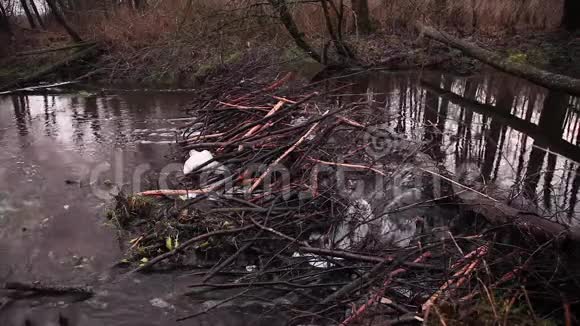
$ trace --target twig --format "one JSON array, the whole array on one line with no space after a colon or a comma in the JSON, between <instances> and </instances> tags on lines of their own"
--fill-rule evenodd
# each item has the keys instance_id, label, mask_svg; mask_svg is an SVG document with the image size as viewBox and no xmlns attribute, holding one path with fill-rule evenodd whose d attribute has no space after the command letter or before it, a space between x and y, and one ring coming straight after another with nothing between
<instances>
[{"instance_id":1,"label":"twig","mask_svg":"<svg viewBox=\"0 0 580 326\"><path fill-rule=\"evenodd\" d=\"M210 272L206 274L202 280L202 283L205 283L226 267L231 263L241 254L249 248L255 243L255 239L261 236L262 232L261 230L254 238L254 241L251 241L245 244L232 255L228 257L228 258L218 265L213 268Z\"/></svg>"},{"instance_id":2,"label":"twig","mask_svg":"<svg viewBox=\"0 0 580 326\"><path fill-rule=\"evenodd\" d=\"M197 236L188 240L172 250L156 257L139 267L127 273L126 275L130 275L150 268L156 264L175 255L180 252L197 242L207 239L214 236L220 236L238 233L248 230L254 227L254 225L250 225L244 227L226 230L216 231Z\"/></svg>"},{"instance_id":3,"label":"twig","mask_svg":"<svg viewBox=\"0 0 580 326\"><path fill-rule=\"evenodd\" d=\"M371 306L378 302L382 296L386 288L392 281L394 277L407 271L403 268L399 268L389 273L388 277L379 291L378 291L364 304L353 314L343 321L339 326L346 326L353 322L357 319ZM418 263L432 256L430 252L426 252L413 261L414 263Z\"/></svg>"},{"instance_id":4,"label":"twig","mask_svg":"<svg viewBox=\"0 0 580 326\"><path fill-rule=\"evenodd\" d=\"M248 191L248 193L252 193L260 184L267 175L270 174L274 167L280 163L284 159L301 144L305 141L310 134L319 126L319 122L317 122L296 142L268 167L266 171L255 181ZM327 115L329 111L326 111L323 116Z\"/></svg>"},{"instance_id":5,"label":"twig","mask_svg":"<svg viewBox=\"0 0 580 326\"><path fill-rule=\"evenodd\" d=\"M207 193L207 191L201 190L178 190L164 189L160 189L158 190L152 190L140 192L135 194L137 196L181 196L185 195L186 196L192 194L199 195Z\"/></svg>"},{"instance_id":6,"label":"twig","mask_svg":"<svg viewBox=\"0 0 580 326\"><path fill-rule=\"evenodd\" d=\"M383 172L377 169L368 166L355 164L340 163L334 162L330 162L319 160L320 159L309 158L309 160L318 163L326 165L338 166L342 167L346 167L350 168L368 170L374 172L382 176L386 176L387 175Z\"/></svg>"},{"instance_id":7,"label":"twig","mask_svg":"<svg viewBox=\"0 0 580 326\"><path fill-rule=\"evenodd\" d=\"M178 318L176 321L182 321L194 318L207 313L212 310L226 303L242 296L250 290L251 289L247 289L239 293L220 301L217 303L197 313L190 315Z\"/></svg>"}]
</instances>

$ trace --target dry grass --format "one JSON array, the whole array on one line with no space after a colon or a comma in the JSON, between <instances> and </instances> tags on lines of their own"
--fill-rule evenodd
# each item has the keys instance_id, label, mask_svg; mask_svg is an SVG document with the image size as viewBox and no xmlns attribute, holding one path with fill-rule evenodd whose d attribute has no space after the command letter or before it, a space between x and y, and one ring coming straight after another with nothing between
<instances>
[{"instance_id":1,"label":"dry grass","mask_svg":"<svg viewBox=\"0 0 580 326\"><path fill-rule=\"evenodd\" d=\"M531 0L527 1L515 0L469 0L447 1L444 8L437 8L437 0L394 0L386 2L377 0L369 0L370 11L376 25L380 28L389 30L404 27L410 22L417 20L428 20L435 24L457 28L464 32L470 33L474 30L487 33L499 33L512 32L517 29L532 29L543 30L556 28L560 23L563 0L551 1Z\"/></svg>"},{"instance_id":2,"label":"dry grass","mask_svg":"<svg viewBox=\"0 0 580 326\"><path fill-rule=\"evenodd\" d=\"M256 26L261 22L244 19L246 14L231 3L225 0L213 0L193 1L190 6L186 0L162 2L142 12L124 7L116 10L107 16L93 17L85 22L83 28L94 39L108 46L109 54L105 58L108 69L106 75L115 80L129 79L134 82L177 85L188 87L195 85L197 78L202 78L213 69L238 57L260 34ZM242 33L245 29L250 32Z\"/></svg>"},{"instance_id":3,"label":"dry grass","mask_svg":"<svg viewBox=\"0 0 580 326\"><path fill-rule=\"evenodd\" d=\"M96 7L71 19L85 37L96 40L108 47L104 65L111 80L127 79L136 82L188 86L194 85L197 79L234 58L238 58L250 48L274 48L288 50L293 47L293 43L266 1L244 0L175 0L151 2L149 7L142 11L122 6L115 9ZM559 26L563 0L552 1L530 0L445 0L446 6L436 7L441 0L393 0L389 1L369 0L369 7L374 27L378 34L371 37L380 40L388 40L385 34L396 33L406 35L407 28L418 19L466 33L476 32L495 35L511 33L520 29L547 30ZM322 45L328 38L322 10L317 3L290 4L296 23L316 49L320 49ZM350 1L345 1L345 16L344 33L349 36L353 45L365 43L367 38L351 39L358 34L354 26L355 16L350 8Z\"/></svg>"},{"instance_id":4,"label":"dry grass","mask_svg":"<svg viewBox=\"0 0 580 326\"><path fill-rule=\"evenodd\" d=\"M272 20L273 12L266 6L255 6L256 2L245 0L194 0L189 7L187 0L162 1L142 13L125 7L118 8L104 19L104 15L94 15L85 22L85 30L89 31L94 38L115 46L122 50L144 47L178 38L192 40L203 39L215 42L217 36L225 34L230 38L236 33L239 38L251 39L265 33L271 38L277 38L282 31ZM474 29L484 32L512 32L517 29L532 29L543 30L556 28L560 23L563 0L552 1L532 0L472 0L446 1L446 6L441 8L437 7L438 0L395 0L389 1L369 0L369 6L374 26L380 31L391 31L402 28L417 20L427 20L437 24L457 28L464 32L471 33ZM295 19L301 30L311 37L318 38L326 31L322 11L319 5L314 3L291 5ZM347 33L356 33L354 26L355 17L347 0L345 13L346 21L345 28Z\"/></svg>"}]
</instances>

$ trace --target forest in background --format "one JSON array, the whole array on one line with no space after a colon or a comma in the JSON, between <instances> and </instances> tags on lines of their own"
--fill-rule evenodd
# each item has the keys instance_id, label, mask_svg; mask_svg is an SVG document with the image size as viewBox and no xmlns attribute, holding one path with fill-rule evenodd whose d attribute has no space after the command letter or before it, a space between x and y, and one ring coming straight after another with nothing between
<instances>
[{"instance_id":1,"label":"forest in background","mask_svg":"<svg viewBox=\"0 0 580 326\"><path fill-rule=\"evenodd\" d=\"M416 22L425 22L440 29L449 31L462 38L472 39L491 47L505 50L517 59L525 58L540 66L553 57L551 53L542 53L562 50L562 31L574 32L579 26L579 5L573 0L540 1L536 0L398 0L385 2L374 0L269 0L265 1L191 0L137 0L129 1L107 0L0 0L0 42L5 45L0 50L3 69L0 69L0 81L25 76L30 72L19 68L48 64L74 51L51 51L72 44L84 43L99 44L99 60L87 60L93 65L89 72L111 82L124 81L172 86L193 86L229 64L258 57L272 59L271 64L293 62L300 66L306 60L333 66L348 67L391 66L395 68L411 68L417 66L436 66L443 61L438 55L446 49L434 49L418 39L414 26ZM555 46L530 52L518 48L532 35L542 46L553 41L553 36L543 40L539 35L559 32ZM47 54L30 56L28 52L39 49L52 49ZM574 34L566 33L568 42Z\"/></svg>"}]
</instances>

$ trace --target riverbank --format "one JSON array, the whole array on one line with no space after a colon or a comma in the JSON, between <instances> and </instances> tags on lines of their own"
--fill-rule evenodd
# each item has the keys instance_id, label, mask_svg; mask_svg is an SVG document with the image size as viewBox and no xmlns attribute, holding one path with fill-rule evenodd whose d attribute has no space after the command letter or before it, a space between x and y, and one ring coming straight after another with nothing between
<instances>
[{"instance_id":1,"label":"riverbank","mask_svg":"<svg viewBox=\"0 0 580 326\"><path fill-rule=\"evenodd\" d=\"M64 34L55 33L44 35L31 32L29 44L13 55L0 59L0 84L5 90L42 83L74 80L97 84L155 88L174 88L178 89L203 87L205 80L231 72L233 67L255 63L259 69L266 65L279 72L294 71L308 78L320 78L345 69L318 63L293 45L289 39L272 43L263 39L247 41L240 39L228 41L228 45L217 49L213 46L201 48L198 43L172 45L163 43L153 47L133 44L120 47L116 44L97 42L92 53L82 54L86 47L71 47ZM389 71L423 69L440 70L459 75L469 75L477 73L485 65L444 44L422 38L414 31L402 30L397 33L378 32L368 36L346 38L345 42L352 50L357 62L351 62L348 69L383 69ZM513 62L529 64L545 70L574 77L580 76L580 38L562 31L521 33L511 36L472 35L467 40L504 56ZM49 42L45 38L58 41ZM34 51L43 46L42 51ZM57 50L44 52L49 49Z\"/></svg>"}]
</instances>

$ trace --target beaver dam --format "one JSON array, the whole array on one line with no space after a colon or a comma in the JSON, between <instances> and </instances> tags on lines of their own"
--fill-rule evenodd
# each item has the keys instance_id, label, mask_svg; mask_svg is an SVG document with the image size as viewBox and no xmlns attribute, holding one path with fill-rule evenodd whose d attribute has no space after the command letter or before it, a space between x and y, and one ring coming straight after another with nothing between
<instances>
[{"instance_id":1,"label":"beaver dam","mask_svg":"<svg viewBox=\"0 0 580 326\"><path fill-rule=\"evenodd\" d=\"M485 324L552 324L560 320L571 326L578 297L577 243L580 233L575 223L578 182L572 171L580 152L577 147L578 99L523 83L506 87L507 77L499 74L458 81L437 73L426 72L401 78L387 74L371 80L357 75L300 86L288 75L280 75L266 83L253 80L215 80L187 106L191 118L179 133L176 160L185 163L177 177L135 194L120 192L107 216L121 229L128 244L126 258L117 265L127 270L121 280L142 273L180 272L196 280L178 289L184 295L203 304L187 314L174 317L180 321L192 320L224 307L252 307L252 313L277 317L282 324L464 324L477 320Z\"/></svg>"}]
</instances>

